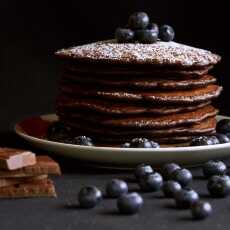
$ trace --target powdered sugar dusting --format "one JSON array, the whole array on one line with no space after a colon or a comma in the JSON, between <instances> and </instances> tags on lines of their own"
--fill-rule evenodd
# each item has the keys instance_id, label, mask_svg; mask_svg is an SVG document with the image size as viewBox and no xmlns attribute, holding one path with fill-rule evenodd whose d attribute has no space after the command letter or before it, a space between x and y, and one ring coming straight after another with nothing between
<instances>
[{"instance_id":1,"label":"powdered sugar dusting","mask_svg":"<svg viewBox=\"0 0 230 230\"><path fill-rule=\"evenodd\" d=\"M97 61L103 61L115 63L122 63L127 64L131 63L140 64L173 65L188 66L204 66L216 64L220 60L220 56L214 54L209 51L189 46L174 42L165 42L159 41L155 43L151 44L129 43L117 43L116 40L107 40L79 46L73 47L67 49L63 49L56 52L56 55L60 57L65 57L77 59L85 59Z\"/></svg>"}]
</instances>

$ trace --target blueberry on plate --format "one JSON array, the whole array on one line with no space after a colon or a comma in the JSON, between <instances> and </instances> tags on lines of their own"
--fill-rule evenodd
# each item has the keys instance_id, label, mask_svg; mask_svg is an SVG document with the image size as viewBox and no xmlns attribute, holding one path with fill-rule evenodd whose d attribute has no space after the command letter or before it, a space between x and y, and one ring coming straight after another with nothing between
<instances>
[{"instance_id":1,"label":"blueberry on plate","mask_svg":"<svg viewBox=\"0 0 230 230\"><path fill-rule=\"evenodd\" d=\"M134 214L139 212L142 207L144 202L143 203L143 198L137 193L133 192L133 193L124 194L118 198L117 203L117 207L120 213L129 215Z\"/></svg>"},{"instance_id":2,"label":"blueberry on plate","mask_svg":"<svg viewBox=\"0 0 230 230\"><path fill-rule=\"evenodd\" d=\"M178 182L183 187L184 187L188 186L191 182L193 178L192 174L188 169L182 168L183 169L178 169L173 172L171 178L173 180Z\"/></svg>"},{"instance_id":3,"label":"blueberry on plate","mask_svg":"<svg viewBox=\"0 0 230 230\"><path fill-rule=\"evenodd\" d=\"M139 181L139 185L142 191L147 192L152 192L159 191L161 188L163 184L163 179L161 175L159 173L155 172L156 173L149 174L145 176L140 178Z\"/></svg>"},{"instance_id":4,"label":"blueberry on plate","mask_svg":"<svg viewBox=\"0 0 230 230\"><path fill-rule=\"evenodd\" d=\"M198 202L193 205L192 204L191 211L192 215L194 219L198 219L198 220L207 218L207 217L211 215L213 210L212 211L212 207L210 203L208 202L204 202L200 201Z\"/></svg>"},{"instance_id":5,"label":"blueberry on plate","mask_svg":"<svg viewBox=\"0 0 230 230\"><path fill-rule=\"evenodd\" d=\"M51 140L61 142L70 137L71 130L72 129L63 123L59 121L58 121L50 124L47 131L47 138Z\"/></svg>"},{"instance_id":6,"label":"blueberry on plate","mask_svg":"<svg viewBox=\"0 0 230 230\"><path fill-rule=\"evenodd\" d=\"M222 134L229 133L230 131L230 119L224 119L220 120L217 124L217 125L216 129L218 133L224 133Z\"/></svg>"},{"instance_id":7,"label":"blueberry on plate","mask_svg":"<svg viewBox=\"0 0 230 230\"><path fill-rule=\"evenodd\" d=\"M158 148L160 147L159 144L153 141L149 140L145 138L136 138L132 139L130 144L130 148Z\"/></svg>"},{"instance_id":8,"label":"blueberry on plate","mask_svg":"<svg viewBox=\"0 0 230 230\"><path fill-rule=\"evenodd\" d=\"M219 141L219 143L223 144L224 143L230 143L230 139L227 135L219 133L218 133L215 135Z\"/></svg>"},{"instance_id":9,"label":"blueberry on plate","mask_svg":"<svg viewBox=\"0 0 230 230\"><path fill-rule=\"evenodd\" d=\"M204 176L208 178L209 177L213 176L214 175L222 175L226 174L227 170L227 167L225 163L221 161L217 160L211 160L207 162L206 162L203 166L202 168Z\"/></svg>"},{"instance_id":10,"label":"blueberry on plate","mask_svg":"<svg viewBox=\"0 0 230 230\"><path fill-rule=\"evenodd\" d=\"M127 142L123 144L122 143L121 148L130 148L130 143Z\"/></svg>"},{"instance_id":11,"label":"blueberry on plate","mask_svg":"<svg viewBox=\"0 0 230 230\"><path fill-rule=\"evenodd\" d=\"M174 197L175 193L181 190L182 189L181 185L177 182L172 180L169 180L165 182L164 183L162 187L162 190L166 198L167 197L169 198Z\"/></svg>"},{"instance_id":12,"label":"blueberry on plate","mask_svg":"<svg viewBox=\"0 0 230 230\"><path fill-rule=\"evenodd\" d=\"M80 145L89 146L93 146L92 139L88 137L84 136L78 136L73 139L73 144Z\"/></svg>"},{"instance_id":13,"label":"blueberry on plate","mask_svg":"<svg viewBox=\"0 0 230 230\"><path fill-rule=\"evenodd\" d=\"M117 28L115 32L115 37L118 43L130 43L134 41L134 33L131 29L121 28Z\"/></svg>"},{"instance_id":14,"label":"blueberry on plate","mask_svg":"<svg viewBox=\"0 0 230 230\"><path fill-rule=\"evenodd\" d=\"M230 132L224 134L230 139Z\"/></svg>"},{"instance_id":15,"label":"blueberry on plate","mask_svg":"<svg viewBox=\"0 0 230 230\"><path fill-rule=\"evenodd\" d=\"M216 137L218 136L209 136L209 139L211 139L213 144L213 145L220 144L220 142L218 138Z\"/></svg>"},{"instance_id":16,"label":"blueberry on plate","mask_svg":"<svg viewBox=\"0 0 230 230\"><path fill-rule=\"evenodd\" d=\"M185 208L183 209L189 208L199 200L199 196L197 192L191 189L187 188L185 189L183 189L175 193L174 197L175 199L176 204L178 208Z\"/></svg>"},{"instance_id":17,"label":"blueberry on plate","mask_svg":"<svg viewBox=\"0 0 230 230\"><path fill-rule=\"evenodd\" d=\"M158 33L154 30L144 29L146 30L136 30L135 33L135 40L136 40L141 43L148 44L155 43L158 39Z\"/></svg>"},{"instance_id":18,"label":"blueberry on plate","mask_svg":"<svg viewBox=\"0 0 230 230\"><path fill-rule=\"evenodd\" d=\"M193 137L191 142L190 145L191 146L200 146L209 145L213 145L213 140L207 136L201 136L197 137Z\"/></svg>"},{"instance_id":19,"label":"blueberry on plate","mask_svg":"<svg viewBox=\"0 0 230 230\"><path fill-rule=\"evenodd\" d=\"M159 38L163 41L168 42L174 40L175 36L175 34L174 30L171 26L167 25L164 25L160 27L159 36Z\"/></svg>"},{"instance_id":20,"label":"blueberry on plate","mask_svg":"<svg viewBox=\"0 0 230 230\"><path fill-rule=\"evenodd\" d=\"M123 194L128 193L128 186L126 182L122 180L117 179L113 179L107 183L106 188L106 193L107 197L114 198L116 198L122 195Z\"/></svg>"},{"instance_id":21,"label":"blueberry on plate","mask_svg":"<svg viewBox=\"0 0 230 230\"><path fill-rule=\"evenodd\" d=\"M134 172L134 174L136 178L136 179L140 180L139 179L145 176L153 173L154 172L151 166L147 164L141 164L137 166Z\"/></svg>"},{"instance_id":22,"label":"blueberry on plate","mask_svg":"<svg viewBox=\"0 0 230 230\"><path fill-rule=\"evenodd\" d=\"M130 16L128 20L128 25L130 28L135 30L140 29L144 29L148 26L149 22L149 18L147 14L144 12L136 12L131 15Z\"/></svg>"},{"instance_id":23,"label":"blueberry on plate","mask_svg":"<svg viewBox=\"0 0 230 230\"><path fill-rule=\"evenodd\" d=\"M221 198L228 196L230 193L230 180L229 176L220 176L216 175L214 176L213 176L209 179L207 184L207 188L209 192L212 197Z\"/></svg>"},{"instance_id":24,"label":"blueberry on plate","mask_svg":"<svg viewBox=\"0 0 230 230\"><path fill-rule=\"evenodd\" d=\"M102 195L101 191L97 188L93 186L86 186L88 187L83 187L80 191L78 195L78 199L80 207L88 209L95 207L102 199Z\"/></svg>"},{"instance_id":25,"label":"blueberry on plate","mask_svg":"<svg viewBox=\"0 0 230 230\"><path fill-rule=\"evenodd\" d=\"M159 28L157 24L155 23L149 23L148 27L146 28L149 30L155 31L157 34L158 36L159 32Z\"/></svg>"},{"instance_id":26,"label":"blueberry on plate","mask_svg":"<svg viewBox=\"0 0 230 230\"><path fill-rule=\"evenodd\" d=\"M162 171L162 175L165 181L166 180L170 180L172 173L176 170L181 168L178 164L174 163L167 163L169 164L165 164L163 167Z\"/></svg>"}]
</instances>

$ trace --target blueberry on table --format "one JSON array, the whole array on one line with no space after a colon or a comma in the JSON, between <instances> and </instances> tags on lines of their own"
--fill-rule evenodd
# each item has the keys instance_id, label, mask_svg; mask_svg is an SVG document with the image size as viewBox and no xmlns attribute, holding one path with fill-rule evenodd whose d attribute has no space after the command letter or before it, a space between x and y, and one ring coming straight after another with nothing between
<instances>
[{"instance_id":1,"label":"blueberry on table","mask_svg":"<svg viewBox=\"0 0 230 230\"><path fill-rule=\"evenodd\" d=\"M222 175L226 174L227 170L227 167L225 163L221 161L215 160L211 160L209 161L204 164L202 170L203 168L203 173L206 178L210 177L214 175Z\"/></svg>"},{"instance_id":2,"label":"blueberry on table","mask_svg":"<svg viewBox=\"0 0 230 230\"><path fill-rule=\"evenodd\" d=\"M163 179L161 175L159 173L155 172L156 173L149 174L145 176L140 178L139 181L139 185L142 191L147 192L152 192L159 191L161 188L163 184Z\"/></svg>"},{"instance_id":3,"label":"blueberry on table","mask_svg":"<svg viewBox=\"0 0 230 230\"><path fill-rule=\"evenodd\" d=\"M92 139L88 137L84 136L78 136L73 139L73 144L80 145L89 146L93 146Z\"/></svg>"},{"instance_id":4,"label":"blueberry on table","mask_svg":"<svg viewBox=\"0 0 230 230\"><path fill-rule=\"evenodd\" d=\"M149 22L149 18L147 14L144 12L136 12L131 15L130 16L128 20L128 25L130 28L135 30L140 29L144 29L148 26Z\"/></svg>"},{"instance_id":5,"label":"blueberry on table","mask_svg":"<svg viewBox=\"0 0 230 230\"><path fill-rule=\"evenodd\" d=\"M158 148L160 147L159 144L153 141L149 140L145 138L134 138L132 141L131 139L130 148Z\"/></svg>"},{"instance_id":6,"label":"blueberry on table","mask_svg":"<svg viewBox=\"0 0 230 230\"><path fill-rule=\"evenodd\" d=\"M190 144L190 146L199 146L212 145L214 144L212 138L211 138L207 136L198 136L200 137L196 137L192 138L192 140Z\"/></svg>"},{"instance_id":7,"label":"blueberry on table","mask_svg":"<svg viewBox=\"0 0 230 230\"><path fill-rule=\"evenodd\" d=\"M88 209L95 207L102 199L102 195L101 191L97 188L93 186L86 186L88 187L83 187L80 191L78 195L78 199L80 207Z\"/></svg>"},{"instance_id":8,"label":"blueberry on table","mask_svg":"<svg viewBox=\"0 0 230 230\"><path fill-rule=\"evenodd\" d=\"M114 198L116 198L122 195L122 194L126 194L128 191L128 186L126 182L122 180L117 179L113 179L107 183L106 188L106 193L107 197Z\"/></svg>"},{"instance_id":9,"label":"blueberry on table","mask_svg":"<svg viewBox=\"0 0 230 230\"><path fill-rule=\"evenodd\" d=\"M191 189L187 188L185 189L183 189L175 193L174 197L175 199L176 204L178 208L185 208L183 209L189 208L199 200L199 196L197 192Z\"/></svg>"},{"instance_id":10,"label":"blueberry on table","mask_svg":"<svg viewBox=\"0 0 230 230\"><path fill-rule=\"evenodd\" d=\"M131 215L139 212L142 207L144 202L143 203L143 199L138 193L132 192L134 193L124 194L118 198L117 203L117 207L120 213L128 215Z\"/></svg>"},{"instance_id":11,"label":"blueberry on table","mask_svg":"<svg viewBox=\"0 0 230 230\"><path fill-rule=\"evenodd\" d=\"M154 172L151 166L146 164L141 164L137 166L134 172L134 174L136 178L136 179L140 180L139 179L145 176L153 173Z\"/></svg>"},{"instance_id":12,"label":"blueberry on table","mask_svg":"<svg viewBox=\"0 0 230 230\"><path fill-rule=\"evenodd\" d=\"M155 31L157 34L158 36L159 32L159 28L157 24L155 23L149 23L148 27L146 28L149 30Z\"/></svg>"},{"instance_id":13,"label":"blueberry on table","mask_svg":"<svg viewBox=\"0 0 230 230\"><path fill-rule=\"evenodd\" d=\"M130 143L127 142L123 144L119 147L124 148L130 148Z\"/></svg>"},{"instance_id":14,"label":"blueberry on table","mask_svg":"<svg viewBox=\"0 0 230 230\"><path fill-rule=\"evenodd\" d=\"M212 211L212 207L210 203L208 202L204 202L200 201L198 202L193 205L192 204L191 211L192 215L194 219L198 219L198 220L207 218L207 217L211 215L213 210Z\"/></svg>"},{"instance_id":15,"label":"blueberry on table","mask_svg":"<svg viewBox=\"0 0 230 230\"><path fill-rule=\"evenodd\" d=\"M172 173L176 170L181 168L178 164L174 163L170 163L166 164L163 166L162 173L164 180L169 180L171 177Z\"/></svg>"},{"instance_id":16,"label":"blueberry on table","mask_svg":"<svg viewBox=\"0 0 230 230\"><path fill-rule=\"evenodd\" d=\"M160 27L159 36L159 38L163 41L168 42L174 40L175 36L175 34L174 30L171 26L167 25L164 25Z\"/></svg>"},{"instance_id":17,"label":"blueberry on table","mask_svg":"<svg viewBox=\"0 0 230 230\"><path fill-rule=\"evenodd\" d=\"M219 133L218 133L215 135L219 141L219 143L223 144L224 143L230 143L230 139L227 135Z\"/></svg>"},{"instance_id":18,"label":"blueberry on table","mask_svg":"<svg viewBox=\"0 0 230 230\"><path fill-rule=\"evenodd\" d=\"M188 169L182 168L184 169L179 169L175 170L172 174L171 179L178 182L183 187L184 187L188 186L191 182L193 178L192 174Z\"/></svg>"},{"instance_id":19,"label":"blueberry on table","mask_svg":"<svg viewBox=\"0 0 230 230\"><path fill-rule=\"evenodd\" d=\"M115 38L116 38L118 43L129 43L133 42L134 38L134 32L130 29L122 28L118 28L117 30L116 28L115 34Z\"/></svg>"},{"instance_id":20,"label":"blueberry on table","mask_svg":"<svg viewBox=\"0 0 230 230\"><path fill-rule=\"evenodd\" d=\"M224 133L222 134L229 133L230 131L230 119L224 119L220 120L217 124L217 125L216 129L218 133Z\"/></svg>"},{"instance_id":21,"label":"blueberry on table","mask_svg":"<svg viewBox=\"0 0 230 230\"><path fill-rule=\"evenodd\" d=\"M227 176L221 176L215 175L210 178L207 184L207 188L209 192L212 197L221 198L228 196L230 193L230 178Z\"/></svg>"},{"instance_id":22,"label":"blueberry on table","mask_svg":"<svg viewBox=\"0 0 230 230\"><path fill-rule=\"evenodd\" d=\"M165 181L163 185L162 190L166 198L167 197L169 198L174 197L175 193L181 190L182 189L181 185L177 182L172 180L167 180L169 181Z\"/></svg>"},{"instance_id":23,"label":"blueberry on table","mask_svg":"<svg viewBox=\"0 0 230 230\"><path fill-rule=\"evenodd\" d=\"M135 33L135 40L136 40L141 43L148 44L155 43L158 39L158 33L154 30L144 29L146 30L136 30Z\"/></svg>"}]
</instances>

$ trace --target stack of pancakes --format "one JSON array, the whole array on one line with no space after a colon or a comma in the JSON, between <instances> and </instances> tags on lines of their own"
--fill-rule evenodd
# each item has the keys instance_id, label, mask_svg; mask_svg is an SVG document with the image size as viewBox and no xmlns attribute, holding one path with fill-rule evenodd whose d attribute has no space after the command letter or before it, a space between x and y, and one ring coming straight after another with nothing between
<instances>
[{"instance_id":1,"label":"stack of pancakes","mask_svg":"<svg viewBox=\"0 0 230 230\"><path fill-rule=\"evenodd\" d=\"M216 121L215 117L218 111L210 103L221 93L222 87L216 85L216 79L208 72L221 60L219 56L208 51L172 42L158 42L151 44L127 43L128 44L117 43L114 39L60 50L56 54L63 64L63 71L59 86L59 94L57 100L57 113L61 121L72 128L75 135L85 135L91 137L96 143L119 144L127 142L136 137L142 137L151 139L163 144L189 143L193 136L208 135L215 133Z\"/></svg>"}]
</instances>

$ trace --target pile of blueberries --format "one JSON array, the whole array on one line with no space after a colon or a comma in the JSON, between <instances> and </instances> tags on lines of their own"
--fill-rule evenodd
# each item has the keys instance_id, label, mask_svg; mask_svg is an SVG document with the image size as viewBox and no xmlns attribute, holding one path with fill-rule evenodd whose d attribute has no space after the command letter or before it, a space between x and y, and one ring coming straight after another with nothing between
<instances>
[{"instance_id":1,"label":"pile of blueberries","mask_svg":"<svg viewBox=\"0 0 230 230\"><path fill-rule=\"evenodd\" d=\"M127 26L124 27L126 28L117 28L115 32L115 37L117 41L117 42L122 43L133 43L131 42L147 43L147 44L154 43L160 40L167 42L171 41L175 38L175 33L172 27L168 25L163 25L159 28L157 24L150 22L149 16L144 12L135 12L129 17Z\"/></svg>"},{"instance_id":2,"label":"pile of blueberries","mask_svg":"<svg viewBox=\"0 0 230 230\"><path fill-rule=\"evenodd\" d=\"M48 129L48 131L47 136L49 140L71 144L81 145L88 146L93 146L94 144L91 138L86 136L75 136L70 133L72 133L71 128L60 122L53 122ZM221 119L217 124L217 134L210 136L199 136L192 138L192 140L190 145L193 146L212 145L219 144L230 143L230 119ZM144 138L133 138L130 143L125 143L120 146L123 148L158 148L161 146L160 145L152 140L151 140Z\"/></svg>"},{"instance_id":3,"label":"pile of blueberries","mask_svg":"<svg viewBox=\"0 0 230 230\"><path fill-rule=\"evenodd\" d=\"M192 173L187 168L181 168L178 164L172 163L168 163L162 169L161 174L157 172L148 164L142 164L137 166L134 173L137 182L141 192L153 192L162 191L165 197L174 199L177 208L184 209L190 209L193 219L204 219L212 214L212 205L208 202L201 201L197 192L190 187L193 177ZM105 194L103 195L101 191L95 186L88 186L81 189L78 195L79 206L86 209L92 208L99 204L102 201L103 197L117 199L117 209L121 214L130 215L137 213L140 211L144 203L142 196L136 192L129 193L128 185L125 181L118 179L113 179L107 183L105 187ZM222 198L230 195L230 177L226 175L227 171L227 166L222 161L212 160L203 165L203 176L208 179L207 188L211 197Z\"/></svg>"}]
</instances>

